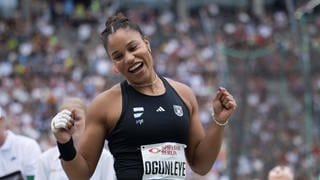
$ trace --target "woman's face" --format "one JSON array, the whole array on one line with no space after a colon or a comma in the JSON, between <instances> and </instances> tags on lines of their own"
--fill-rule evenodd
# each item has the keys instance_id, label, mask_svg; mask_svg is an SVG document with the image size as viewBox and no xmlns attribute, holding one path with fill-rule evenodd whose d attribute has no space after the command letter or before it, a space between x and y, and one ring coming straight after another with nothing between
<instances>
[{"instance_id":1,"label":"woman's face","mask_svg":"<svg viewBox=\"0 0 320 180\"><path fill-rule=\"evenodd\" d=\"M153 72L153 62L151 54L150 45L148 40L144 38L136 31L129 28L122 28L109 35L107 40L108 46L107 50L109 55L113 62L114 69L118 72L125 76L125 77L129 82L137 84L152 80Z\"/></svg>"}]
</instances>

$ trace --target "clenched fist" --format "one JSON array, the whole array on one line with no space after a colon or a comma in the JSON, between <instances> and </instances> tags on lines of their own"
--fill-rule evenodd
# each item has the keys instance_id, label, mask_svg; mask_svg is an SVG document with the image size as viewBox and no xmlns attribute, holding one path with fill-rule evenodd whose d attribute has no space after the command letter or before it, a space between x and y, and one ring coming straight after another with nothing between
<instances>
[{"instance_id":1,"label":"clenched fist","mask_svg":"<svg viewBox=\"0 0 320 180\"><path fill-rule=\"evenodd\" d=\"M73 133L72 128L74 125L74 113L66 109L61 111L55 115L51 122L51 129L58 142L63 143L68 141L71 137L72 133Z\"/></svg>"}]
</instances>

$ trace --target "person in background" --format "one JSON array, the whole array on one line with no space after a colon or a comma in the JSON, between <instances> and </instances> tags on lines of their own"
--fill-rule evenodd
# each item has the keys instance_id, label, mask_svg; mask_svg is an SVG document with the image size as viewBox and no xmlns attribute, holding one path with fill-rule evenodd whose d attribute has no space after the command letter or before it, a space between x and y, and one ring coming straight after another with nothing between
<instances>
[{"instance_id":1,"label":"person in background","mask_svg":"<svg viewBox=\"0 0 320 180\"><path fill-rule=\"evenodd\" d=\"M270 170L268 176L268 180L292 180L294 179L294 175L292 171L288 166L283 166L279 165L277 166L276 166Z\"/></svg>"},{"instance_id":2,"label":"person in background","mask_svg":"<svg viewBox=\"0 0 320 180\"><path fill-rule=\"evenodd\" d=\"M6 116L6 113L2 107L0 107L0 179L15 179L19 177L19 179L33 180L34 179L36 163L41 154L41 149L39 144L33 139L29 137L21 135L16 134L7 128L9 122Z\"/></svg>"},{"instance_id":3,"label":"person in background","mask_svg":"<svg viewBox=\"0 0 320 180\"><path fill-rule=\"evenodd\" d=\"M94 172L104 145L105 139L107 139L109 148L115 160L115 168L117 179L185 179L187 162L193 171L201 175L208 173L212 167L220 150L224 135L224 130L237 105L232 95L225 88L220 87L212 99L212 121L206 132L200 122L198 102L191 88L187 85L157 74L153 66L154 64L149 40L144 34L139 26L122 14L117 14L107 20L105 29L101 35L105 49L113 64L113 69L126 79L96 96L91 103L88 109L86 129L77 149L74 147L72 131L75 120L71 111L65 110L61 111L54 116L52 120L51 128L57 141L62 158L61 162L65 171L70 179L78 180L83 179L88 179Z\"/></svg>"},{"instance_id":4,"label":"person in background","mask_svg":"<svg viewBox=\"0 0 320 180\"><path fill-rule=\"evenodd\" d=\"M56 146L49 149L42 154L37 162L35 180L66 180L68 179L61 165L59 157L59 151L57 146ZM85 117L87 110L85 103L80 98L72 97L64 100L59 107L59 111L64 109L68 109L74 113L74 125L72 130L73 138L76 147L77 146L80 138L84 131L85 127ZM96 170L90 180L112 180L116 179L113 167L113 158L111 154L107 149L103 149Z\"/></svg>"}]
</instances>

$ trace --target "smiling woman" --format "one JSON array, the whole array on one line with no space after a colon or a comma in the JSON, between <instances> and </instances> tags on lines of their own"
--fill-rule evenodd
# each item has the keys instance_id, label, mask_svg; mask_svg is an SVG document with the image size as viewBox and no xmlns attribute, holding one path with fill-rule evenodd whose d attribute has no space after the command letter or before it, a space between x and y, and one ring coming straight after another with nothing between
<instances>
[{"instance_id":1,"label":"smiling woman","mask_svg":"<svg viewBox=\"0 0 320 180\"><path fill-rule=\"evenodd\" d=\"M91 103L88 109L86 129L81 139L76 153L69 157L67 149L72 149L72 132L70 128L74 120L72 116L67 114L61 115L64 111L57 114L51 121L64 122L65 125L53 126L53 132L57 140L64 148L60 152L63 158L67 155L68 159L62 159L63 168L70 179L88 179L94 172L106 138L109 142L108 146L115 160L114 165L117 179L186 179L186 163L190 166L194 172L203 175L210 170L220 150L225 126L228 120L235 110L237 105L232 95L224 88L219 88L211 100L214 114L214 119L206 134L199 118L199 110L197 100L190 87L184 84L163 76L158 75L154 69L149 40L137 25L122 14L118 14L107 19L105 30L101 34L101 38L115 70L126 79L98 95Z\"/></svg>"},{"instance_id":2,"label":"smiling woman","mask_svg":"<svg viewBox=\"0 0 320 180\"><path fill-rule=\"evenodd\" d=\"M119 16L112 17L107 21L106 25L106 29L101 34L104 45L106 48L107 52L114 63L113 62L114 69L124 75L128 81L128 83L137 87L144 87L152 85L157 81L158 77L155 72L153 68L153 63L149 41L147 37L145 37L139 26L130 21L126 17L121 14L117 15Z\"/></svg>"}]
</instances>

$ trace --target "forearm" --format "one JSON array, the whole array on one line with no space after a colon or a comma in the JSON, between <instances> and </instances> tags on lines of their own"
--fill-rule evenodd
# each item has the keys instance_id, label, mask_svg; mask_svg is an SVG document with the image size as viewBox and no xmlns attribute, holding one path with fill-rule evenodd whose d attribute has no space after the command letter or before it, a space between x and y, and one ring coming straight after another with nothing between
<instances>
[{"instance_id":1,"label":"forearm","mask_svg":"<svg viewBox=\"0 0 320 180\"><path fill-rule=\"evenodd\" d=\"M224 130L225 126L220 126L218 125L213 121L204 138L200 141L193 154L193 156L191 164L190 163L192 170L201 175L204 175L209 172L218 155L219 154L223 139Z\"/></svg>"},{"instance_id":2,"label":"forearm","mask_svg":"<svg viewBox=\"0 0 320 180\"><path fill-rule=\"evenodd\" d=\"M86 160L78 150L78 153L73 143L73 139L72 138L67 142L62 144L58 142L57 144L60 154L61 163L64 170L67 175L71 180L74 179L76 180L81 179L89 179L90 175L90 172L88 164Z\"/></svg>"},{"instance_id":3,"label":"forearm","mask_svg":"<svg viewBox=\"0 0 320 180\"><path fill-rule=\"evenodd\" d=\"M90 174L89 168L86 161L85 160L78 152L76 156L73 160L69 161L67 161L61 160L61 163L64 170L70 180L87 180L89 179L91 175Z\"/></svg>"},{"instance_id":4,"label":"forearm","mask_svg":"<svg viewBox=\"0 0 320 180\"><path fill-rule=\"evenodd\" d=\"M189 163L191 167L195 172L199 174L204 175L209 172L217 157L220 151L223 139L224 129L227 124L230 117L235 110L237 105L232 95L224 88L220 87L212 101L212 107L213 105L212 114L212 118L211 124L206 133L204 131L198 119L198 110L197 105L198 104L194 103L192 114L191 119L193 119L191 126L190 133L189 148L187 152Z\"/></svg>"}]
</instances>

